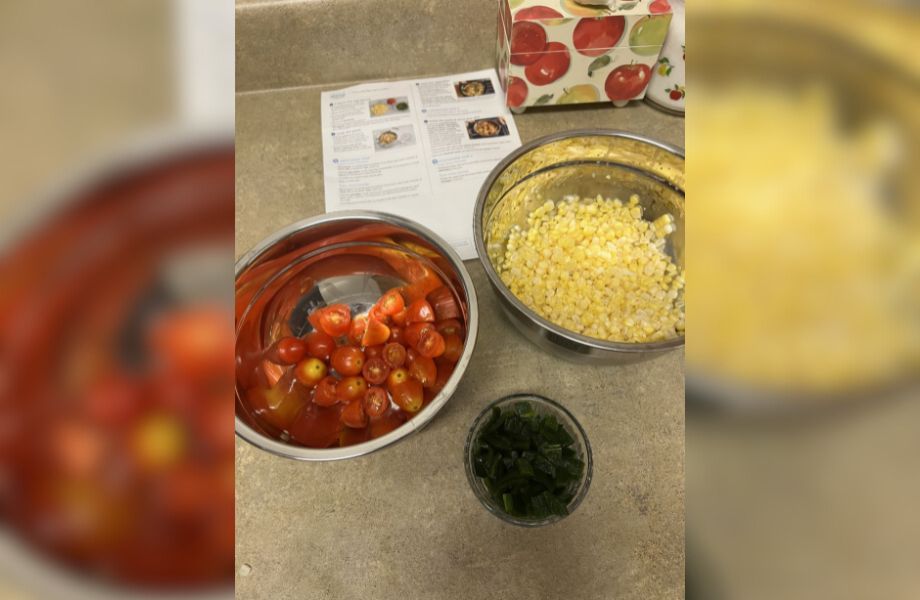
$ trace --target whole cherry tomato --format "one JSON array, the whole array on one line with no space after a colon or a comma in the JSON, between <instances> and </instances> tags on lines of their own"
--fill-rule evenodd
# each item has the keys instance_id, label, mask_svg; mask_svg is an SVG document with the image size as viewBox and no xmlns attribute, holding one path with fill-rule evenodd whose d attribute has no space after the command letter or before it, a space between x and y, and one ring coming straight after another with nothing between
<instances>
[{"instance_id":1,"label":"whole cherry tomato","mask_svg":"<svg viewBox=\"0 0 920 600\"><path fill-rule=\"evenodd\" d=\"M395 326L391 328L391 332L390 336L389 341L397 343L404 344L404 329L400 327Z\"/></svg>"},{"instance_id":2,"label":"whole cherry tomato","mask_svg":"<svg viewBox=\"0 0 920 600\"><path fill-rule=\"evenodd\" d=\"M277 363L288 365L292 365L301 361L307 351L307 347L303 340L289 336L280 338L274 345L270 354Z\"/></svg>"},{"instance_id":3,"label":"whole cherry tomato","mask_svg":"<svg viewBox=\"0 0 920 600\"><path fill-rule=\"evenodd\" d=\"M384 346L382 357L391 368L396 368L400 367L405 363L407 354L405 348L400 344L395 342L391 342Z\"/></svg>"},{"instance_id":4,"label":"whole cherry tomato","mask_svg":"<svg viewBox=\"0 0 920 600\"><path fill-rule=\"evenodd\" d=\"M434 311L436 319L440 321L448 319L455 319L459 317L461 313L456 299L450 289L446 286L442 286L435 290L428 295L428 299Z\"/></svg>"},{"instance_id":5,"label":"whole cherry tomato","mask_svg":"<svg viewBox=\"0 0 920 600\"><path fill-rule=\"evenodd\" d=\"M450 362L457 362L461 357L463 350L463 343L459 336L452 334L443 335L445 346L445 348L442 356Z\"/></svg>"},{"instance_id":6,"label":"whole cherry tomato","mask_svg":"<svg viewBox=\"0 0 920 600\"><path fill-rule=\"evenodd\" d=\"M364 410L364 405L361 399L354 399L349 402L341 412L341 422L348 427L355 428L362 428L366 426L368 421L367 416Z\"/></svg>"},{"instance_id":7,"label":"whole cherry tomato","mask_svg":"<svg viewBox=\"0 0 920 600\"><path fill-rule=\"evenodd\" d=\"M426 388L433 386L437 377L437 369L433 359L425 356L417 356L413 362L409 364L408 371L409 375L417 380Z\"/></svg>"},{"instance_id":8,"label":"whole cherry tomato","mask_svg":"<svg viewBox=\"0 0 920 600\"><path fill-rule=\"evenodd\" d=\"M410 364L415 361L419 354L414 348L410 347L406 347L406 365Z\"/></svg>"},{"instance_id":9,"label":"whole cherry tomato","mask_svg":"<svg viewBox=\"0 0 920 600\"><path fill-rule=\"evenodd\" d=\"M375 345L364 348L365 358L368 359L382 356L384 345L380 343L379 345Z\"/></svg>"},{"instance_id":10,"label":"whole cherry tomato","mask_svg":"<svg viewBox=\"0 0 920 600\"><path fill-rule=\"evenodd\" d=\"M424 331L421 336L417 346L418 352L423 356L432 358L440 356L445 352L445 340L442 335L432 328Z\"/></svg>"},{"instance_id":11,"label":"whole cherry tomato","mask_svg":"<svg viewBox=\"0 0 920 600\"><path fill-rule=\"evenodd\" d=\"M362 345L362 341L367 327L368 319L367 315L359 315L354 318L348 334L348 339L351 344L358 346Z\"/></svg>"},{"instance_id":12,"label":"whole cherry tomato","mask_svg":"<svg viewBox=\"0 0 920 600\"><path fill-rule=\"evenodd\" d=\"M357 399L363 398L367 389L367 385L365 379L359 376L347 377L338 383L336 387L336 394L339 401L346 402Z\"/></svg>"},{"instance_id":13,"label":"whole cherry tomato","mask_svg":"<svg viewBox=\"0 0 920 600\"><path fill-rule=\"evenodd\" d=\"M391 371L387 379L387 388L392 395L394 387L397 385L404 382L409 379L409 375L407 369L403 368L398 368Z\"/></svg>"},{"instance_id":14,"label":"whole cherry tomato","mask_svg":"<svg viewBox=\"0 0 920 600\"><path fill-rule=\"evenodd\" d=\"M412 303L408 308L407 323L428 322L433 322L435 319L435 313L430 303L424 299L419 299Z\"/></svg>"},{"instance_id":15,"label":"whole cherry tomato","mask_svg":"<svg viewBox=\"0 0 920 600\"><path fill-rule=\"evenodd\" d=\"M405 307L405 301L399 290L393 289L387 292L378 300L377 305L382 313L391 317L402 311Z\"/></svg>"},{"instance_id":16,"label":"whole cherry tomato","mask_svg":"<svg viewBox=\"0 0 920 600\"><path fill-rule=\"evenodd\" d=\"M431 323L423 322L411 323L406 327L403 333L404 345L414 348L418 346L424 333L437 333L435 326Z\"/></svg>"},{"instance_id":17,"label":"whole cherry tomato","mask_svg":"<svg viewBox=\"0 0 920 600\"><path fill-rule=\"evenodd\" d=\"M402 382L395 385L391 391L393 398L393 402L403 410L410 413L418 412L422 408L423 402L423 388L421 383L414 379L409 378Z\"/></svg>"},{"instance_id":18,"label":"whole cherry tomato","mask_svg":"<svg viewBox=\"0 0 920 600\"><path fill-rule=\"evenodd\" d=\"M362 370L362 374L369 384L379 385L385 382L390 371L389 365L385 362L383 358L375 357L366 361Z\"/></svg>"},{"instance_id":19,"label":"whole cherry tomato","mask_svg":"<svg viewBox=\"0 0 920 600\"><path fill-rule=\"evenodd\" d=\"M362 345L367 346L371 346L381 344L385 342L390 338L390 328L373 315L369 315L367 326L362 341Z\"/></svg>"},{"instance_id":20,"label":"whole cherry tomato","mask_svg":"<svg viewBox=\"0 0 920 600\"><path fill-rule=\"evenodd\" d=\"M338 401L336 389L339 380L332 376L328 376L324 378L315 386L313 394L313 402L318 405L327 407L336 404Z\"/></svg>"},{"instance_id":21,"label":"whole cherry tomato","mask_svg":"<svg viewBox=\"0 0 920 600\"><path fill-rule=\"evenodd\" d=\"M408 308L404 307L403 309L396 313L390 316L394 324L400 327L404 327L407 322L408 314Z\"/></svg>"},{"instance_id":22,"label":"whole cherry tomato","mask_svg":"<svg viewBox=\"0 0 920 600\"><path fill-rule=\"evenodd\" d=\"M436 323L436 329L443 336L452 335L450 334L456 335L462 339L463 337L463 325L456 319L446 319L448 320L443 320Z\"/></svg>"},{"instance_id":23,"label":"whole cherry tomato","mask_svg":"<svg viewBox=\"0 0 920 600\"><path fill-rule=\"evenodd\" d=\"M351 323L351 315L349 307L343 304L334 304L323 308L319 318L320 329L332 337L338 337L348 333Z\"/></svg>"},{"instance_id":24,"label":"whole cherry tomato","mask_svg":"<svg viewBox=\"0 0 920 600\"><path fill-rule=\"evenodd\" d=\"M294 374L297 380L305 386L312 387L321 381L327 374L327 365L322 361L314 357L310 357L299 362L294 369Z\"/></svg>"},{"instance_id":25,"label":"whole cherry tomato","mask_svg":"<svg viewBox=\"0 0 920 600\"><path fill-rule=\"evenodd\" d=\"M331 363L334 370L343 375L348 376L352 376L360 374L363 368L365 361L365 355L360 349L354 346L342 346L333 351L331 359Z\"/></svg>"},{"instance_id":26,"label":"whole cherry tomato","mask_svg":"<svg viewBox=\"0 0 920 600\"><path fill-rule=\"evenodd\" d=\"M372 418L381 417L389 408L390 402L386 391L383 387L372 386L368 388L364 398L364 406L366 414Z\"/></svg>"},{"instance_id":27,"label":"whole cherry tomato","mask_svg":"<svg viewBox=\"0 0 920 600\"><path fill-rule=\"evenodd\" d=\"M328 360L336 346L334 338L323 331L319 330L309 333L306 337L307 352L310 356L324 360Z\"/></svg>"}]
</instances>

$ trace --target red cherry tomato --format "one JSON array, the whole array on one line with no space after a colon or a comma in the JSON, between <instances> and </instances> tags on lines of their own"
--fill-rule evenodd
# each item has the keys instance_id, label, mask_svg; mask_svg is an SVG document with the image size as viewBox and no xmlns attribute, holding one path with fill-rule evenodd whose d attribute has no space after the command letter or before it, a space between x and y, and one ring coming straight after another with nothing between
<instances>
[{"instance_id":1,"label":"red cherry tomato","mask_svg":"<svg viewBox=\"0 0 920 600\"><path fill-rule=\"evenodd\" d=\"M396 289L392 289L387 292L378 300L377 305L382 313L388 316L392 316L402 311L405 307L405 301L400 292Z\"/></svg>"},{"instance_id":2,"label":"red cherry tomato","mask_svg":"<svg viewBox=\"0 0 920 600\"><path fill-rule=\"evenodd\" d=\"M349 307L343 304L334 304L326 307L322 311L319 320L321 330L333 337L338 337L346 334L349 330L351 323L351 315Z\"/></svg>"},{"instance_id":3,"label":"red cherry tomato","mask_svg":"<svg viewBox=\"0 0 920 600\"><path fill-rule=\"evenodd\" d=\"M321 317L326 308L320 307L310 312L308 316L308 321L315 331L322 331L322 322Z\"/></svg>"},{"instance_id":4,"label":"red cherry tomato","mask_svg":"<svg viewBox=\"0 0 920 600\"><path fill-rule=\"evenodd\" d=\"M389 322L389 316L385 314L379 304L375 304L368 312L368 317L373 318L385 325Z\"/></svg>"},{"instance_id":5,"label":"red cherry tomato","mask_svg":"<svg viewBox=\"0 0 920 600\"><path fill-rule=\"evenodd\" d=\"M421 299L412 303L408 308L407 323L432 322L435 320L435 316L434 311L430 303L427 300Z\"/></svg>"},{"instance_id":6,"label":"red cherry tomato","mask_svg":"<svg viewBox=\"0 0 920 600\"><path fill-rule=\"evenodd\" d=\"M303 358L307 350L306 345L303 340L290 336L286 336L278 340L274 345L270 354L275 362L287 365L292 365L300 362Z\"/></svg>"},{"instance_id":7,"label":"red cherry tomato","mask_svg":"<svg viewBox=\"0 0 920 600\"><path fill-rule=\"evenodd\" d=\"M449 334L444 337L445 348L442 357L453 363L457 362L461 357L463 349L463 342L460 337L454 334Z\"/></svg>"},{"instance_id":8,"label":"red cherry tomato","mask_svg":"<svg viewBox=\"0 0 920 600\"><path fill-rule=\"evenodd\" d=\"M419 354L415 349L411 347L406 347L406 365L410 364L415 361Z\"/></svg>"},{"instance_id":9,"label":"red cherry tomato","mask_svg":"<svg viewBox=\"0 0 920 600\"><path fill-rule=\"evenodd\" d=\"M406 347L417 347L423 335L430 332L436 332L436 329L433 324L425 322L418 323L414 323L406 327L403 333Z\"/></svg>"},{"instance_id":10,"label":"red cherry tomato","mask_svg":"<svg viewBox=\"0 0 920 600\"><path fill-rule=\"evenodd\" d=\"M394 314L390 316L394 324L402 328L406 323L408 316L408 307L403 307L405 308Z\"/></svg>"},{"instance_id":11,"label":"red cherry tomato","mask_svg":"<svg viewBox=\"0 0 920 600\"><path fill-rule=\"evenodd\" d=\"M366 392L367 386L365 378L358 376L347 377L338 383L336 387L336 395L340 402L345 402L362 398Z\"/></svg>"},{"instance_id":12,"label":"red cherry tomato","mask_svg":"<svg viewBox=\"0 0 920 600\"><path fill-rule=\"evenodd\" d=\"M367 346L371 346L381 344L389 340L390 334L390 329L382 322L372 315L368 319L367 327L362 340L362 345Z\"/></svg>"},{"instance_id":13,"label":"red cherry tomato","mask_svg":"<svg viewBox=\"0 0 920 600\"><path fill-rule=\"evenodd\" d=\"M425 356L417 356L413 362L409 365L408 372L411 377L416 379L426 388L434 386L437 376L437 369L433 359Z\"/></svg>"},{"instance_id":14,"label":"red cherry tomato","mask_svg":"<svg viewBox=\"0 0 920 600\"><path fill-rule=\"evenodd\" d=\"M360 349L354 346L343 346L338 348L333 352L331 361L333 369L339 373L346 376L354 376L360 374L363 368L365 361L365 355Z\"/></svg>"},{"instance_id":15,"label":"red cherry tomato","mask_svg":"<svg viewBox=\"0 0 920 600\"><path fill-rule=\"evenodd\" d=\"M427 330L421 335L417 348L418 352L423 356L432 358L440 356L445 352L445 341L444 337L432 328Z\"/></svg>"},{"instance_id":16,"label":"red cherry tomato","mask_svg":"<svg viewBox=\"0 0 920 600\"><path fill-rule=\"evenodd\" d=\"M383 387L372 386L367 389L364 398L364 406L366 414L372 418L381 417L389 408L390 402L386 391Z\"/></svg>"},{"instance_id":17,"label":"red cherry tomato","mask_svg":"<svg viewBox=\"0 0 920 600\"><path fill-rule=\"evenodd\" d=\"M355 316L352 322L348 335L348 339L351 344L358 346L362 345L362 341L367 328L368 318L366 315Z\"/></svg>"},{"instance_id":18,"label":"red cherry tomato","mask_svg":"<svg viewBox=\"0 0 920 600\"><path fill-rule=\"evenodd\" d=\"M436 329L442 336L455 335L463 339L463 327L459 321L455 319L449 319L447 320L439 321L436 325Z\"/></svg>"},{"instance_id":19,"label":"red cherry tomato","mask_svg":"<svg viewBox=\"0 0 920 600\"><path fill-rule=\"evenodd\" d=\"M436 320L440 321L448 319L455 319L460 317L461 313L458 303L454 295L447 286L442 286L428 294L428 299L435 313Z\"/></svg>"},{"instance_id":20,"label":"red cherry tomato","mask_svg":"<svg viewBox=\"0 0 920 600\"><path fill-rule=\"evenodd\" d=\"M391 371L387 379L387 388L392 395L395 386L409 379L409 375L407 369L403 368L398 368Z\"/></svg>"},{"instance_id":21,"label":"red cherry tomato","mask_svg":"<svg viewBox=\"0 0 920 600\"><path fill-rule=\"evenodd\" d=\"M318 383L314 389L313 396L313 401L316 405L327 407L336 404L338 401L336 389L339 380L332 376L327 376Z\"/></svg>"},{"instance_id":22,"label":"red cherry tomato","mask_svg":"<svg viewBox=\"0 0 920 600\"><path fill-rule=\"evenodd\" d=\"M359 429L366 427L368 421L367 416L364 410L364 405L361 399L354 399L348 403L342 411L340 418L342 423L348 427Z\"/></svg>"},{"instance_id":23,"label":"red cherry tomato","mask_svg":"<svg viewBox=\"0 0 920 600\"><path fill-rule=\"evenodd\" d=\"M403 344L404 342L404 329L399 327L391 327L391 335L388 341Z\"/></svg>"},{"instance_id":24,"label":"red cherry tomato","mask_svg":"<svg viewBox=\"0 0 920 600\"><path fill-rule=\"evenodd\" d=\"M307 335L306 339L307 351L310 356L324 360L328 360L332 352L336 346L334 338L322 331L314 331Z\"/></svg>"},{"instance_id":25,"label":"red cherry tomato","mask_svg":"<svg viewBox=\"0 0 920 600\"><path fill-rule=\"evenodd\" d=\"M385 345L381 344L365 347L364 350L366 360L369 359L382 356L384 346Z\"/></svg>"},{"instance_id":26,"label":"red cherry tomato","mask_svg":"<svg viewBox=\"0 0 920 600\"><path fill-rule=\"evenodd\" d=\"M362 370L362 374L369 384L379 385L385 382L390 371L389 365L385 362L383 358L375 357L366 361Z\"/></svg>"},{"instance_id":27,"label":"red cherry tomato","mask_svg":"<svg viewBox=\"0 0 920 600\"><path fill-rule=\"evenodd\" d=\"M305 386L312 387L321 381L327 374L327 365L322 361L314 357L310 357L298 363L294 370L294 374L297 380Z\"/></svg>"},{"instance_id":28,"label":"red cherry tomato","mask_svg":"<svg viewBox=\"0 0 920 600\"><path fill-rule=\"evenodd\" d=\"M423 388L421 383L414 379L409 378L402 382L395 385L391 391L393 398L393 402L403 410L410 413L418 412L422 408L423 402Z\"/></svg>"},{"instance_id":29,"label":"red cherry tomato","mask_svg":"<svg viewBox=\"0 0 920 600\"><path fill-rule=\"evenodd\" d=\"M385 345L384 347L382 357L391 368L396 368L400 367L405 363L407 354L405 348L399 343L392 342Z\"/></svg>"}]
</instances>

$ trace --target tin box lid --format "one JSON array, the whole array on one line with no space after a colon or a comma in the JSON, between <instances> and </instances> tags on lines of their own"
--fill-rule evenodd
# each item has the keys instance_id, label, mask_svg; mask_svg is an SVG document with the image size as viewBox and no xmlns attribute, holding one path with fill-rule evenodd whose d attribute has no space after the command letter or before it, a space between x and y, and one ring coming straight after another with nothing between
<instances>
[{"instance_id":1,"label":"tin box lid","mask_svg":"<svg viewBox=\"0 0 920 600\"><path fill-rule=\"evenodd\" d=\"M609 6L596 6L579 4L576 0L503 0L503 4L508 5L503 12L509 8L514 21L554 21L566 19L578 19L586 17L594 17L663 14L670 14L672 11L669 0L613 0Z\"/></svg>"}]
</instances>

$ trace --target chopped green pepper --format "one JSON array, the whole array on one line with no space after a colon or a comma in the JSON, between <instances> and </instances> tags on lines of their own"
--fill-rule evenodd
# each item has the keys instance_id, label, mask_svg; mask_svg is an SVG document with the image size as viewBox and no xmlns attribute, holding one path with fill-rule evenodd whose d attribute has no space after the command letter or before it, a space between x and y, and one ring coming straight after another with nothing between
<instances>
[{"instance_id":1,"label":"chopped green pepper","mask_svg":"<svg viewBox=\"0 0 920 600\"><path fill-rule=\"evenodd\" d=\"M510 515L523 518L540 519L553 515L566 515L577 486L586 465L579 457L574 438L554 415L540 415L530 402L520 401L505 409L494 408L475 441L473 463L473 472L483 480L495 503Z\"/></svg>"}]
</instances>

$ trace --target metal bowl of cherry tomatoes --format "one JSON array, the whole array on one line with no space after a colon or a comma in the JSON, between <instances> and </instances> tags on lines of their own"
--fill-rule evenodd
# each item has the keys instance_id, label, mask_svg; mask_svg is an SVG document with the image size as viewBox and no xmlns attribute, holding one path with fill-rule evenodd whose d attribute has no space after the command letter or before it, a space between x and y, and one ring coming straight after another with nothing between
<instances>
[{"instance_id":1,"label":"metal bowl of cherry tomatoes","mask_svg":"<svg viewBox=\"0 0 920 600\"><path fill-rule=\"evenodd\" d=\"M472 356L478 328L478 307L472 281L459 256L443 239L419 224L397 216L376 212L342 211L297 222L269 236L241 258L235 267L236 334L236 432L241 438L266 451L292 459L312 461L340 460L364 455L392 444L427 425L453 394Z\"/></svg>"}]
</instances>

